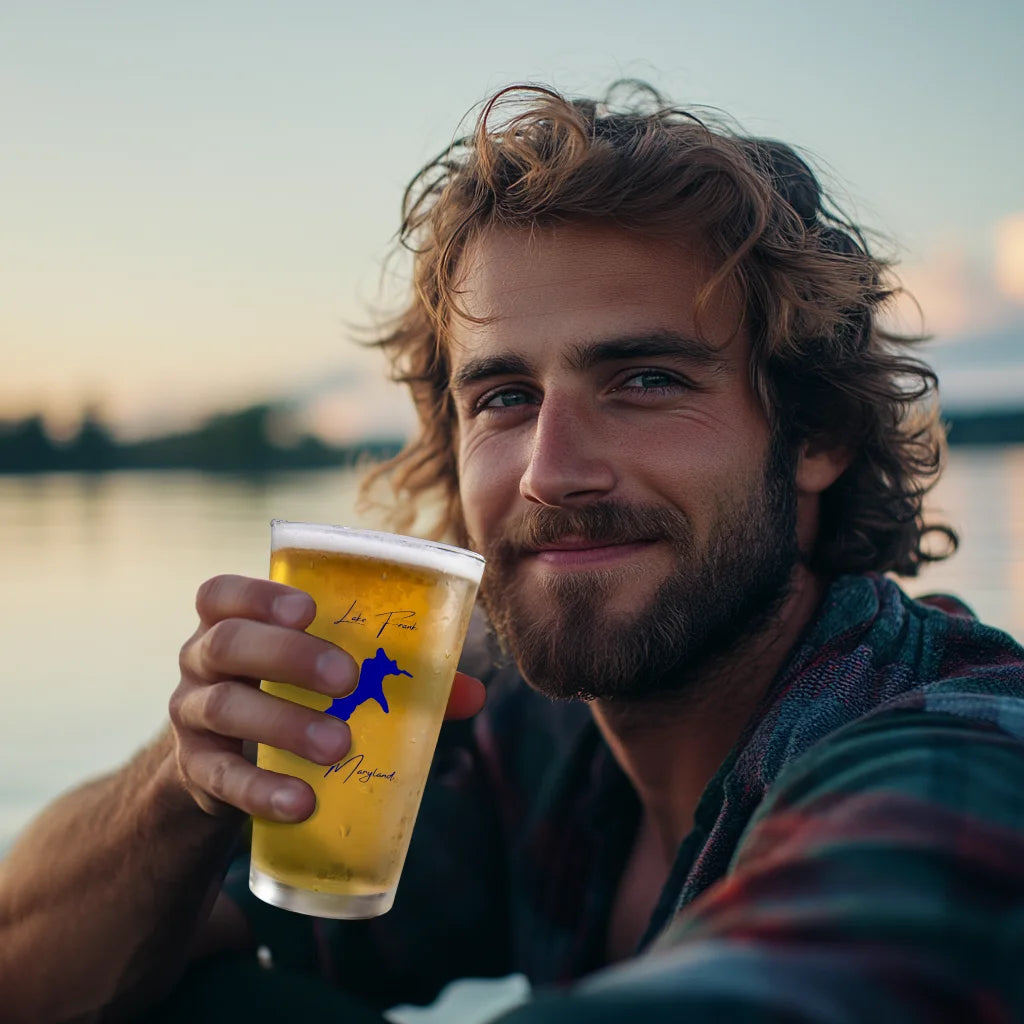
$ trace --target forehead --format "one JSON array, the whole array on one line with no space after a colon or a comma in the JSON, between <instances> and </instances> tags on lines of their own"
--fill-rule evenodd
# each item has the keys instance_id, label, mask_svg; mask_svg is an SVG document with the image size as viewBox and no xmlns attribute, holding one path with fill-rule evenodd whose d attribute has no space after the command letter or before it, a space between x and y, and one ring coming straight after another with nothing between
<instances>
[{"instance_id":1,"label":"forehead","mask_svg":"<svg viewBox=\"0 0 1024 1024\"><path fill-rule=\"evenodd\" d=\"M627 335L679 333L704 337L717 347L727 345L742 329L742 314L739 302L729 288L716 288L697 320L696 305L713 271L710 259L696 238L649 238L606 224L576 223L540 228L491 228L470 243L461 261L456 282L456 307L449 324L448 337L452 366L478 354L481 348L507 347L545 351Z\"/></svg>"}]
</instances>

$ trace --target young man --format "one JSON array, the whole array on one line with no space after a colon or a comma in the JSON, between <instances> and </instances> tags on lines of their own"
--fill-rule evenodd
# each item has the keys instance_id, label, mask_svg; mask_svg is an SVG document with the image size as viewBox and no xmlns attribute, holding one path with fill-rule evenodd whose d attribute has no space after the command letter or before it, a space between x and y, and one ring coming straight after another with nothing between
<instances>
[{"instance_id":1,"label":"young man","mask_svg":"<svg viewBox=\"0 0 1024 1024\"><path fill-rule=\"evenodd\" d=\"M926 398L934 379L876 319L894 287L855 229L831 213L812 174L787 146L711 128L682 113L639 106L620 114L535 89L501 94L486 109L475 132L423 172L408 194L404 238L416 253L414 297L383 342L418 405L421 433L385 472L412 508L431 491L441 497L447 534L488 555L482 602L511 663L473 647L463 667L489 679L488 705L473 726L455 726L443 739L394 911L371 922L316 922L259 904L236 869L210 911L242 814L300 821L314 806L305 784L256 770L242 755L243 740L262 740L330 765L349 748L345 724L259 692L253 681L275 677L339 697L355 683L351 658L301 631L314 614L309 597L271 582L221 576L199 589L199 628L181 651L182 680L171 700L171 733L124 770L65 799L34 825L3 868L0 969L15 1019L61 1019L111 1005L126 1014L165 992L194 954L267 945L279 970L313 970L373 1006L430 998L452 977L523 972L543 991L508 1021L729 1020L1009 1020L1024 1011L1019 969L1024 871L1024 651L951 600L912 602L882 572L913 574L929 555L925 534L954 535L922 520L921 499L938 470L941 436ZM472 714L481 701L472 679L459 677L451 715ZM256 999L271 1008L275 971L264 975Z\"/></svg>"}]
</instances>

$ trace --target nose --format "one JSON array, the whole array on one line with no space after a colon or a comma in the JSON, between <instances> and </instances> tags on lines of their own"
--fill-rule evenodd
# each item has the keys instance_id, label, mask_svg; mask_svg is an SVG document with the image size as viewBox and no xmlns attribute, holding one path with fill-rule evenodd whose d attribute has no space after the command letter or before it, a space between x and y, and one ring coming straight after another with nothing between
<instances>
[{"instance_id":1,"label":"nose","mask_svg":"<svg viewBox=\"0 0 1024 1024\"><path fill-rule=\"evenodd\" d=\"M608 448L602 439L596 411L549 395L545 397L535 419L528 462L520 480L520 494L529 501L551 507L570 507L588 503L606 495L614 489L617 479L614 466L608 455Z\"/></svg>"}]
</instances>

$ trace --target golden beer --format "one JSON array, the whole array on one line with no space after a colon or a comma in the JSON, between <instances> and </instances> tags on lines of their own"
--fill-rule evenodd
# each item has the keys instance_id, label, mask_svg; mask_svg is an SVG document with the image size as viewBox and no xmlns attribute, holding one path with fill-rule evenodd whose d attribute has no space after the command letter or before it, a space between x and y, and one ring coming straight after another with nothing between
<instances>
[{"instance_id":1,"label":"golden beer","mask_svg":"<svg viewBox=\"0 0 1024 1024\"><path fill-rule=\"evenodd\" d=\"M327 917L369 917L385 913L392 905L476 595L484 559L466 550L409 538L321 525L273 522L270 578L308 592L316 601L317 616L307 631L331 641L352 655L360 669L358 686L350 696L338 700L301 688L265 680L265 690L348 721L352 735L351 751L338 763L324 767L282 750L260 744L258 767L304 779L317 792L317 808L307 821L290 825L254 819L250 887L261 899L292 910Z\"/></svg>"}]
</instances>

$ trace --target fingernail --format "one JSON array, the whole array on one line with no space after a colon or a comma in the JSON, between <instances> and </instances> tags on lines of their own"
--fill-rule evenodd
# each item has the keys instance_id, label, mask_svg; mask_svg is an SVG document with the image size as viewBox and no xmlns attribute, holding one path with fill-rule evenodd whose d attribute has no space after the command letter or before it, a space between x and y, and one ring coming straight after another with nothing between
<instances>
[{"instance_id":1,"label":"fingernail","mask_svg":"<svg viewBox=\"0 0 1024 1024\"><path fill-rule=\"evenodd\" d=\"M328 650L317 656L316 669L319 679L333 690L343 693L351 690L355 684L355 665L352 659L347 655L338 650Z\"/></svg>"},{"instance_id":2,"label":"fingernail","mask_svg":"<svg viewBox=\"0 0 1024 1024\"><path fill-rule=\"evenodd\" d=\"M348 727L325 716L324 720L311 723L306 730L307 737L320 758L325 762L334 761L347 750L349 740Z\"/></svg>"},{"instance_id":3,"label":"fingernail","mask_svg":"<svg viewBox=\"0 0 1024 1024\"><path fill-rule=\"evenodd\" d=\"M278 815L287 818L296 818L300 815L303 796L297 789L289 786L275 790L271 797L271 806Z\"/></svg>"},{"instance_id":4,"label":"fingernail","mask_svg":"<svg viewBox=\"0 0 1024 1024\"><path fill-rule=\"evenodd\" d=\"M311 600L308 596L296 593L288 593L275 598L273 605L273 615L281 624L290 626L305 622L309 616Z\"/></svg>"}]
</instances>

